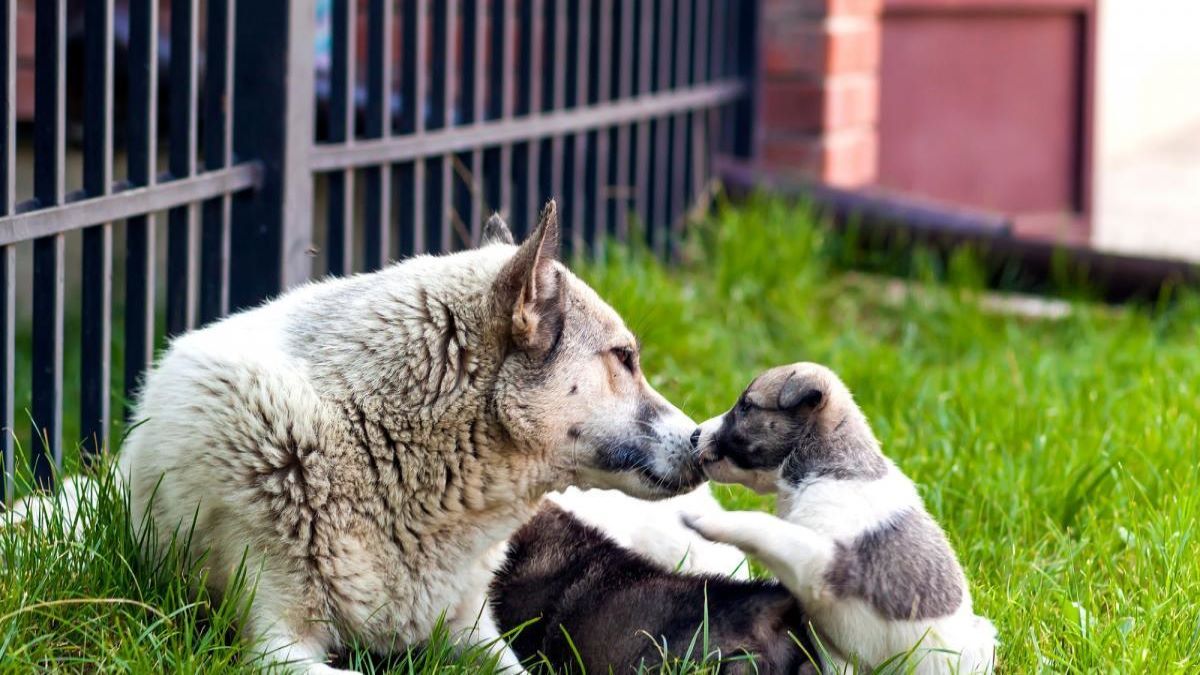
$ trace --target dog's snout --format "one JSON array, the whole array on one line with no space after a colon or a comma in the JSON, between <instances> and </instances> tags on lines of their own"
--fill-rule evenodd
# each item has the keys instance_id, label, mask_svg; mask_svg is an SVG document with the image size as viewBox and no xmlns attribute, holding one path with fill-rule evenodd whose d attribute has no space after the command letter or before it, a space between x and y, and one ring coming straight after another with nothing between
<instances>
[{"instance_id":1,"label":"dog's snout","mask_svg":"<svg viewBox=\"0 0 1200 675\"><path fill-rule=\"evenodd\" d=\"M691 436L691 444L697 460L703 464L719 459L717 449L716 437L718 429L722 422L722 417L718 416L701 423Z\"/></svg>"}]
</instances>

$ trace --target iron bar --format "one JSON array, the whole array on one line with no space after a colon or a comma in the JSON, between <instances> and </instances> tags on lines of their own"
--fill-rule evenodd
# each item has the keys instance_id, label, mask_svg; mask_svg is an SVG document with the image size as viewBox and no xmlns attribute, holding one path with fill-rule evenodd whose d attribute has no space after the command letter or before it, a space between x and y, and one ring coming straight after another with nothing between
<instances>
[{"instance_id":1,"label":"iron bar","mask_svg":"<svg viewBox=\"0 0 1200 675\"><path fill-rule=\"evenodd\" d=\"M198 0L173 0L170 15L170 37L171 41L170 76L169 170L173 180L195 176L197 164L197 70ZM177 335L193 327L196 319L197 258L194 254L196 234L195 204L184 204L171 209L168 214L167 311L167 330L169 335Z\"/></svg>"},{"instance_id":2,"label":"iron bar","mask_svg":"<svg viewBox=\"0 0 1200 675\"><path fill-rule=\"evenodd\" d=\"M672 255L676 254L684 223L687 195L687 163L690 111L679 111L671 119L672 136L669 169L670 182L669 217L664 224L668 229L668 245ZM680 0L674 22L675 44L674 67L671 79L671 88L688 86L691 60L691 46L692 0Z\"/></svg>"},{"instance_id":3,"label":"iron bar","mask_svg":"<svg viewBox=\"0 0 1200 675\"><path fill-rule=\"evenodd\" d=\"M346 143L353 140L355 112L356 12L357 0L334 0L331 4L332 19L329 120L329 136L332 143ZM328 273L335 275L349 274L353 271L354 171L346 170L331 174L328 178L326 257Z\"/></svg>"},{"instance_id":4,"label":"iron bar","mask_svg":"<svg viewBox=\"0 0 1200 675\"><path fill-rule=\"evenodd\" d=\"M368 33L367 58L367 94L364 136L368 138L384 138L390 135L391 97L393 0L369 0L367 28ZM364 269L372 271L383 267L390 258L391 184L391 166L384 164L365 168Z\"/></svg>"},{"instance_id":5,"label":"iron bar","mask_svg":"<svg viewBox=\"0 0 1200 675\"><path fill-rule=\"evenodd\" d=\"M490 121L474 125L427 132L419 135L394 137L383 141L364 141L351 145L318 145L310 154L310 167L317 172L327 172L387 162L399 162L456 152L475 147L492 147L525 139L553 138L603 126L642 121L652 117L668 116L678 111L719 106L739 99L746 91L744 84L736 79L672 91L667 91L580 109L573 109L522 118Z\"/></svg>"},{"instance_id":6,"label":"iron bar","mask_svg":"<svg viewBox=\"0 0 1200 675\"><path fill-rule=\"evenodd\" d=\"M42 236L34 241L33 274L33 309L32 402L33 436L30 448L34 482L46 490L54 484L52 463L61 466L62 440L61 436L64 291L64 236L60 233ZM42 208L60 204L64 195L65 159L65 82L66 0L38 0L36 4L35 45L37 57L35 64L35 107L40 113L34 118L34 197Z\"/></svg>"},{"instance_id":7,"label":"iron bar","mask_svg":"<svg viewBox=\"0 0 1200 675\"><path fill-rule=\"evenodd\" d=\"M585 253L588 240L589 216L587 163L588 155L588 128L575 133L573 140L570 201L566 205L567 220L566 225L570 234L571 254L581 255ZM575 97L573 102L576 109L588 109L591 37L591 0L577 0L574 33L576 41L574 75L573 82Z\"/></svg>"},{"instance_id":8,"label":"iron bar","mask_svg":"<svg viewBox=\"0 0 1200 675\"><path fill-rule=\"evenodd\" d=\"M158 0L134 0L130 5L130 40L128 50L128 76L127 165L128 179L134 190L147 190L156 183L157 144ZM124 392L126 401L133 401L143 373L150 365L153 355L155 331L155 217L152 210L138 203L129 205L126 228L126 254ZM47 227L50 223L29 222L25 230ZM90 218L93 212L90 205L78 214L79 218ZM132 421L134 410L126 405L125 421ZM8 232L7 224L0 224L0 239ZM70 229L75 223L66 222L63 229ZM69 212L62 212L62 220L68 220Z\"/></svg>"},{"instance_id":9,"label":"iron bar","mask_svg":"<svg viewBox=\"0 0 1200 675\"><path fill-rule=\"evenodd\" d=\"M108 221L83 230L80 380L81 384L80 419L83 459L88 463L107 447L110 415L112 258L112 229ZM84 190L90 196L103 196L110 192L112 183L113 139L111 115L113 105L113 0L92 0L85 7L85 67Z\"/></svg>"},{"instance_id":10,"label":"iron bar","mask_svg":"<svg viewBox=\"0 0 1200 675\"><path fill-rule=\"evenodd\" d=\"M229 167L232 159L232 129L230 115L232 109L233 21L236 0L208 0L206 22L206 65L203 100L203 125L204 169L209 172ZM230 198L227 193L204 201L202 205L200 280L200 322L205 325L228 313L229 292Z\"/></svg>"},{"instance_id":11,"label":"iron bar","mask_svg":"<svg viewBox=\"0 0 1200 675\"><path fill-rule=\"evenodd\" d=\"M212 198L220 195L240 192L261 185L262 166L255 162L247 162L225 169L204 172L188 179L159 183L143 187L131 187L103 197L81 199L53 208L22 213L0 219L0 246L40 237L50 237L101 222L130 218Z\"/></svg>"},{"instance_id":12,"label":"iron bar","mask_svg":"<svg viewBox=\"0 0 1200 675\"><path fill-rule=\"evenodd\" d=\"M15 356L16 252L15 245L0 246L0 469L4 473L0 480L0 504L9 504L14 495L13 482L15 468L14 405ZM0 217L13 213L15 203L16 131L16 45L17 0L4 0L0 5Z\"/></svg>"}]
</instances>

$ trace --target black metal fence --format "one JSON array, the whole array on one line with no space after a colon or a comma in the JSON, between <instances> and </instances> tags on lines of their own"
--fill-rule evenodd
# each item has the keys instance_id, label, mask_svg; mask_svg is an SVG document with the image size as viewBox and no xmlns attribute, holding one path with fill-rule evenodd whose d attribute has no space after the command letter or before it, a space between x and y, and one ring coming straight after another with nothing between
<instances>
[{"instance_id":1,"label":"black metal fence","mask_svg":"<svg viewBox=\"0 0 1200 675\"><path fill-rule=\"evenodd\" d=\"M749 71L754 47L756 2L737 0L332 0L321 5L297 0L129 0L126 30L114 31L114 0L85 0L82 87L82 148L68 144L67 0L36 0L36 62L30 198L18 200L18 146L28 134L16 122L16 0L2 0L0 42L0 421L5 467L4 497L12 494L18 410L32 419L26 448L34 480L45 487L63 458L64 349L78 354L78 433L85 462L108 446L114 399L128 402L161 340L255 303L315 274L371 270L411 253L459 249L475 241L486 212L499 210L522 232L545 199L558 196L572 253L598 252L608 238L643 233L654 250L667 254L688 210L709 188L713 153L747 154L752 123ZM68 237L79 246L78 293L67 293ZM67 191L68 156L82 153L81 189ZM114 72L114 34L124 35L125 72ZM18 292L17 267L28 256L31 293ZM16 388L18 365L30 368L28 394ZM157 255L161 212L166 212L165 260ZM114 119L114 90L125 91L124 119ZM123 391L113 393L113 361L120 361ZM18 348L24 330L31 330L29 359ZM170 14L166 35L160 35L160 10ZM169 104L160 111L160 78ZM113 345L114 316L123 339Z\"/></svg>"}]
</instances>

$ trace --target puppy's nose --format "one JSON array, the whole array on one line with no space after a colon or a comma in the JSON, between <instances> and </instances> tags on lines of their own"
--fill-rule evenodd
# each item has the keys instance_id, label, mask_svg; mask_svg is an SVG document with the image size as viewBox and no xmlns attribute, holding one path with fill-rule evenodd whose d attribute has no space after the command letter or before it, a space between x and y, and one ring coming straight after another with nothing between
<instances>
[{"instance_id":1,"label":"puppy's nose","mask_svg":"<svg viewBox=\"0 0 1200 675\"><path fill-rule=\"evenodd\" d=\"M690 442L693 450L697 450L699 441L701 434L700 428L698 426L692 434L690 438Z\"/></svg>"}]
</instances>

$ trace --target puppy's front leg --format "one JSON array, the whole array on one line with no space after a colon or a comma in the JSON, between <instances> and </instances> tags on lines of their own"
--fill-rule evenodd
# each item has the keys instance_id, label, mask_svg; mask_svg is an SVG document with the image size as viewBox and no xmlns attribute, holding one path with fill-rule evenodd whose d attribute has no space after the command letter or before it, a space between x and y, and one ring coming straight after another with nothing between
<instances>
[{"instance_id":1,"label":"puppy's front leg","mask_svg":"<svg viewBox=\"0 0 1200 675\"><path fill-rule=\"evenodd\" d=\"M794 594L803 601L818 601L824 587L823 575L836 554L833 541L806 527L793 524L766 513L753 511L731 511L704 515L683 515L684 523L708 539L733 545L756 558Z\"/></svg>"}]
</instances>

